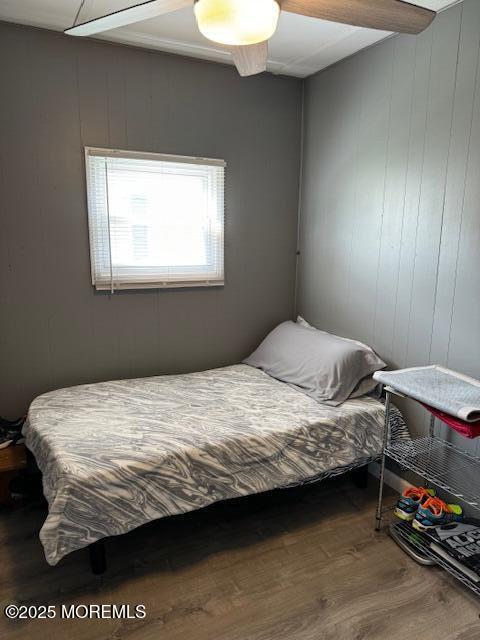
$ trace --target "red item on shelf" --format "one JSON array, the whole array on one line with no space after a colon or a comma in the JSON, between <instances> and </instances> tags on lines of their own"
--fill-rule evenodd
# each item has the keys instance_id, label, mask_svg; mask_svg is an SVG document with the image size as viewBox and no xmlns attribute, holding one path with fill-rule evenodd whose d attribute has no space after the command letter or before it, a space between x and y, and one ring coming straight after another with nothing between
<instances>
[{"instance_id":1,"label":"red item on shelf","mask_svg":"<svg viewBox=\"0 0 480 640\"><path fill-rule=\"evenodd\" d=\"M436 417L445 423L464 437L472 439L480 436L480 421L472 422L467 422L452 416L430 406L423 403L420 403Z\"/></svg>"}]
</instances>

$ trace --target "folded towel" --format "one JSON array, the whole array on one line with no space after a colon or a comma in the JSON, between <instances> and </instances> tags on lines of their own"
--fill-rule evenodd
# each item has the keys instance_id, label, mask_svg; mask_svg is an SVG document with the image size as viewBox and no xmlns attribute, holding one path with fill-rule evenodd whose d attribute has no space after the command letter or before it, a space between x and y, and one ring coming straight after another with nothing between
<instances>
[{"instance_id":1,"label":"folded towel","mask_svg":"<svg viewBox=\"0 0 480 640\"><path fill-rule=\"evenodd\" d=\"M374 379L391 388L443 412L467 422L475 422L480 420L480 381L437 365L403 369L392 371L378 371L373 375Z\"/></svg>"},{"instance_id":2,"label":"folded towel","mask_svg":"<svg viewBox=\"0 0 480 640\"><path fill-rule=\"evenodd\" d=\"M480 436L480 421L472 422L467 422L458 418L445 413L426 404L420 403L437 418L459 433L464 437L472 439Z\"/></svg>"}]
</instances>

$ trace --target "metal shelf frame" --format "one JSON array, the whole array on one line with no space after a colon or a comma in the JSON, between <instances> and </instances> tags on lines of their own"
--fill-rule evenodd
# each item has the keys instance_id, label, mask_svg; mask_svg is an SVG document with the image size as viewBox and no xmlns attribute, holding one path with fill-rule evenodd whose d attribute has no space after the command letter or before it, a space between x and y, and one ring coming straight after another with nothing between
<instances>
[{"instance_id":1,"label":"metal shelf frame","mask_svg":"<svg viewBox=\"0 0 480 640\"><path fill-rule=\"evenodd\" d=\"M408 441L402 441L391 444L389 424L391 400L392 395L404 396L390 387L385 387L386 399L384 432L380 471L380 481L376 513L376 530L380 532L384 513L390 509L383 507L383 499L386 457L390 458L399 464L402 468L410 470L425 480L427 486L435 485L472 507L480 511L480 458L469 453L450 443L435 436L435 415L431 415L428 435ZM476 583L431 551L426 537L415 532L409 523L398 522L390 525L392 538L409 546L425 557L444 569L465 585L478 596L480 596L480 583Z\"/></svg>"},{"instance_id":2,"label":"metal shelf frame","mask_svg":"<svg viewBox=\"0 0 480 640\"><path fill-rule=\"evenodd\" d=\"M480 583L476 583L442 558L431 551L429 545L427 538L421 533L415 532L409 523L399 522L390 524L391 534L394 539L398 536L411 547L417 550L422 555L426 557L449 573L480 597Z\"/></svg>"},{"instance_id":3,"label":"metal shelf frame","mask_svg":"<svg viewBox=\"0 0 480 640\"><path fill-rule=\"evenodd\" d=\"M385 455L395 461L403 467L412 471L426 480L460 499L467 504L480 510L480 458L461 450L452 444L434 436L427 436L415 439L410 442L402 442L386 448Z\"/></svg>"}]
</instances>

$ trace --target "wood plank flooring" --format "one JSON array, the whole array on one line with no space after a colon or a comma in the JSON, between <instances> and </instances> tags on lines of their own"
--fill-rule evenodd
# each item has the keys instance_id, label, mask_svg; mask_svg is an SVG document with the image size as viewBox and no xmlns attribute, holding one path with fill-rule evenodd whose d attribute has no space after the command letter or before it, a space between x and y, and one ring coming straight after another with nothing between
<instances>
[{"instance_id":1,"label":"wood plank flooring","mask_svg":"<svg viewBox=\"0 0 480 640\"><path fill-rule=\"evenodd\" d=\"M217 505L199 512L159 521L107 542L109 571L102 577L91 576L86 551L76 552L53 569L46 564L37 534L45 516L45 505L32 503L11 511L3 510L0 515L0 639L17 640L44 638L50 640L321 640L436 640L477 640L480 636L480 601L437 568L422 568L413 562L383 533L374 533L375 481L368 490L356 489L346 477L311 487L280 492ZM7 621L2 610L10 602L21 604L145 604L147 616L144 620L75 620Z\"/></svg>"}]
</instances>

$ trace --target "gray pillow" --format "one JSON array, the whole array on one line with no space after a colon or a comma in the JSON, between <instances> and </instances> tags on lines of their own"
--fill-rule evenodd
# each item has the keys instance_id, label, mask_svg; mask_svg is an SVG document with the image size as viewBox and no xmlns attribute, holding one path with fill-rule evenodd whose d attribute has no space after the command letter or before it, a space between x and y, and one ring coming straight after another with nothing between
<instances>
[{"instance_id":1,"label":"gray pillow","mask_svg":"<svg viewBox=\"0 0 480 640\"><path fill-rule=\"evenodd\" d=\"M288 384L312 397L316 401L335 406L345 401L364 378L385 367L385 363L369 348L364 345L287 321L275 328L249 357L245 359L244 363L261 369L271 376Z\"/></svg>"},{"instance_id":2,"label":"gray pillow","mask_svg":"<svg viewBox=\"0 0 480 640\"><path fill-rule=\"evenodd\" d=\"M357 385L349 396L349 399L352 399L364 396L365 395L371 394L379 388L379 384L375 381L371 375L369 375L358 383Z\"/></svg>"},{"instance_id":3,"label":"gray pillow","mask_svg":"<svg viewBox=\"0 0 480 640\"><path fill-rule=\"evenodd\" d=\"M378 389L379 385L370 374L359 382L350 395L349 398L357 398L372 393ZM298 315L296 321L299 325L315 331L320 331L323 333L327 333L315 327L307 322L302 316ZM342 339L360 345L366 349L372 350L371 348L360 342L352 340L342 337Z\"/></svg>"}]
</instances>

